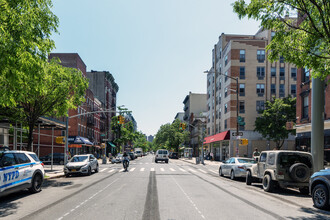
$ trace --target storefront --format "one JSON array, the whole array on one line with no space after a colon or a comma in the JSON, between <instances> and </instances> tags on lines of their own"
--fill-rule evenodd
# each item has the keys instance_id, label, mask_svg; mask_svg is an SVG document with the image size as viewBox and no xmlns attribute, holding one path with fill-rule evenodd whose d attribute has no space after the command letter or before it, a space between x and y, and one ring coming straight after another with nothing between
<instances>
[{"instance_id":1,"label":"storefront","mask_svg":"<svg viewBox=\"0 0 330 220\"><path fill-rule=\"evenodd\" d=\"M69 152L71 157L75 155L84 154L94 154L95 152L95 148L93 152L93 143L88 140L90 139L79 136L69 136L68 138L68 142Z\"/></svg>"},{"instance_id":2,"label":"storefront","mask_svg":"<svg viewBox=\"0 0 330 220\"><path fill-rule=\"evenodd\" d=\"M203 145L208 147L205 153L205 156L209 158L212 157L213 160L219 161L223 161L229 158L229 145L230 135L230 131L225 131L212 136L207 137L203 140L205 140L203 144Z\"/></svg>"}]
</instances>

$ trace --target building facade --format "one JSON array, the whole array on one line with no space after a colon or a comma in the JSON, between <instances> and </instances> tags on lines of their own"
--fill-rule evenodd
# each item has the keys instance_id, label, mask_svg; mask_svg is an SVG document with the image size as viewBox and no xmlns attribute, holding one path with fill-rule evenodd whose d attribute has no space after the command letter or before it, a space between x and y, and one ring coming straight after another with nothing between
<instances>
[{"instance_id":1,"label":"building facade","mask_svg":"<svg viewBox=\"0 0 330 220\"><path fill-rule=\"evenodd\" d=\"M216 160L224 160L232 156L251 156L254 148L261 150L272 149L275 147L275 143L264 140L260 134L254 131L254 124L257 117L260 116L259 112L263 110L265 106L265 102L274 98L281 98L289 95L296 96L296 80L297 70L295 66L285 62L281 57L278 62L268 62L266 48L273 35L272 31L260 29L255 35L238 35L222 34L219 39L212 52L212 66L207 74L207 109L208 113L207 124L207 136L212 138L208 138L206 145L206 152L212 152ZM249 142L248 146L237 146L235 134L237 130L237 115L245 124L239 126L238 130L244 133L242 138L247 138ZM286 140L282 149L290 149L294 148L294 136L290 136L288 140Z\"/></svg>"}]
</instances>

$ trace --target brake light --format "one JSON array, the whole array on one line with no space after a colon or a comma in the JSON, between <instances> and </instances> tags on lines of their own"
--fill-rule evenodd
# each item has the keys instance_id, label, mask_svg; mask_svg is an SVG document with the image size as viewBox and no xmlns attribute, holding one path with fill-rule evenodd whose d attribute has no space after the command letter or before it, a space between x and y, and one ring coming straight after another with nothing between
<instances>
[{"instance_id":1,"label":"brake light","mask_svg":"<svg viewBox=\"0 0 330 220\"><path fill-rule=\"evenodd\" d=\"M245 167L243 166L238 166L238 169L245 169Z\"/></svg>"},{"instance_id":2,"label":"brake light","mask_svg":"<svg viewBox=\"0 0 330 220\"><path fill-rule=\"evenodd\" d=\"M42 161L41 165L44 167L44 163Z\"/></svg>"}]
</instances>

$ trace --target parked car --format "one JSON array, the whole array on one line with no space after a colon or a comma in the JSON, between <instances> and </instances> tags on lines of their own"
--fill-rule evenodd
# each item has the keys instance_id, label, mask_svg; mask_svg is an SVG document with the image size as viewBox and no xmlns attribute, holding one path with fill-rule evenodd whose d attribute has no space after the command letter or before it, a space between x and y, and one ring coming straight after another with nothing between
<instances>
[{"instance_id":1,"label":"parked car","mask_svg":"<svg viewBox=\"0 0 330 220\"><path fill-rule=\"evenodd\" d=\"M170 159L179 159L178 154L177 152L171 152L169 156Z\"/></svg>"},{"instance_id":2,"label":"parked car","mask_svg":"<svg viewBox=\"0 0 330 220\"><path fill-rule=\"evenodd\" d=\"M165 161L163 162L168 163L169 158L168 157L168 150L164 149L159 149L161 150L157 150L155 157L155 163L157 163L159 161Z\"/></svg>"},{"instance_id":3,"label":"parked car","mask_svg":"<svg viewBox=\"0 0 330 220\"><path fill-rule=\"evenodd\" d=\"M232 157L219 166L219 175L222 176L226 176L224 175L231 176L229 177L233 180L238 177L245 177L246 175L246 165L253 164L257 163L256 162L254 159L241 157Z\"/></svg>"},{"instance_id":4,"label":"parked car","mask_svg":"<svg viewBox=\"0 0 330 220\"><path fill-rule=\"evenodd\" d=\"M53 162L54 164L58 164L63 165L65 160L65 156L64 153L53 153ZM50 154L40 157L39 159L45 164L51 163L52 156L51 152Z\"/></svg>"},{"instance_id":5,"label":"parked car","mask_svg":"<svg viewBox=\"0 0 330 220\"><path fill-rule=\"evenodd\" d=\"M258 181L262 181L263 190L269 192L273 191L274 187L277 186L284 188L289 187L293 187L298 188L302 194L309 194L309 182L310 176L313 172L312 165L312 156L310 153L297 151L287 151L282 150L278 151L265 151L261 152L259 160L257 163L246 167L246 184L249 185L254 182Z\"/></svg>"},{"instance_id":6,"label":"parked car","mask_svg":"<svg viewBox=\"0 0 330 220\"><path fill-rule=\"evenodd\" d=\"M324 169L326 170L321 170L313 174L310 179L309 190L310 194L311 194L314 205L316 207L320 209L326 209L330 208L330 169Z\"/></svg>"},{"instance_id":7,"label":"parked car","mask_svg":"<svg viewBox=\"0 0 330 220\"><path fill-rule=\"evenodd\" d=\"M121 163L122 162L123 154L117 154L117 156L113 158L111 162L114 163Z\"/></svg>"},{"instance_id":8,"label":"parked car","mask_svg":"<svg viewBox=\"0 0 330 220\"><path fill-rule=\"evenodd\" d=\"M128 155L129 155L131 160L134 160L135 158L135 156L133 152L129 152Z\"/></svg>"},{"instance_id":9,"label":"parked car","mask_svg":"<svg viewBox=\"0 0 330 220\"><path fill-rule=\"evenodd\" d=\"M40 161L35 153L26 151L19 151L1 150L0 153L0 197L5 195L25 189L29 189L30 192L35 193L40 192L44 177L45 172L44 171L43 163Z\"/></svg>"},{"instance_id":10,"label":"parked car","mask_svg":"<svg viewBox=\"0 0 330 220\"><path fill-rule=\"evenodd\" d=\"M64 168L64 172L66 177L70 176L72 174L80 174L91 175L92 171L95 171L96 174L99 170L99 165L97 160L95 156L91 154L85 154L83 155L77 155L73 156L65 166Z\"/></svg>"}]
</instances>

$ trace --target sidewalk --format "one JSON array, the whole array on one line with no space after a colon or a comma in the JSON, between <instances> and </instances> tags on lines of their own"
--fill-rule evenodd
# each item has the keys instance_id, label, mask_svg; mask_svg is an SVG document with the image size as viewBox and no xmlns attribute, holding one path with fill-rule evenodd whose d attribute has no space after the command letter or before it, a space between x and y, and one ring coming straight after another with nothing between
<instances>
[{"instance_id":1,"label":"sidewalk","mask_svg":"<svg viewBox=\"0 0 330 220\"><path fill-rule=\"evenodd\" d=\"M63 177L65 176L64 173L63 168L64 170L64 165L53 165L53 169L51 169L51 165L44 165L45 177L46 181L47 179L51 179ZM101 163L102 165L102 159L98 159L99 166ZM110 163L107 157L107 164L111 164Z\"/></svg>"},{"instance_id":2,"label":"sidewalk","mask_svg":"<svg viewBox=\"0 0 330 220\"><path fill-rule=\"evenodd\" d=\"M223 163L219 161L214 161L206 160L204 158L204 164L207 165L219 166ZM185 162L190 163L196 165L196 157L194 157L190 159L188 158L178 158L181 160ZM202 165L201 162L200 164Z\"/></svg>"}]
</instances>

